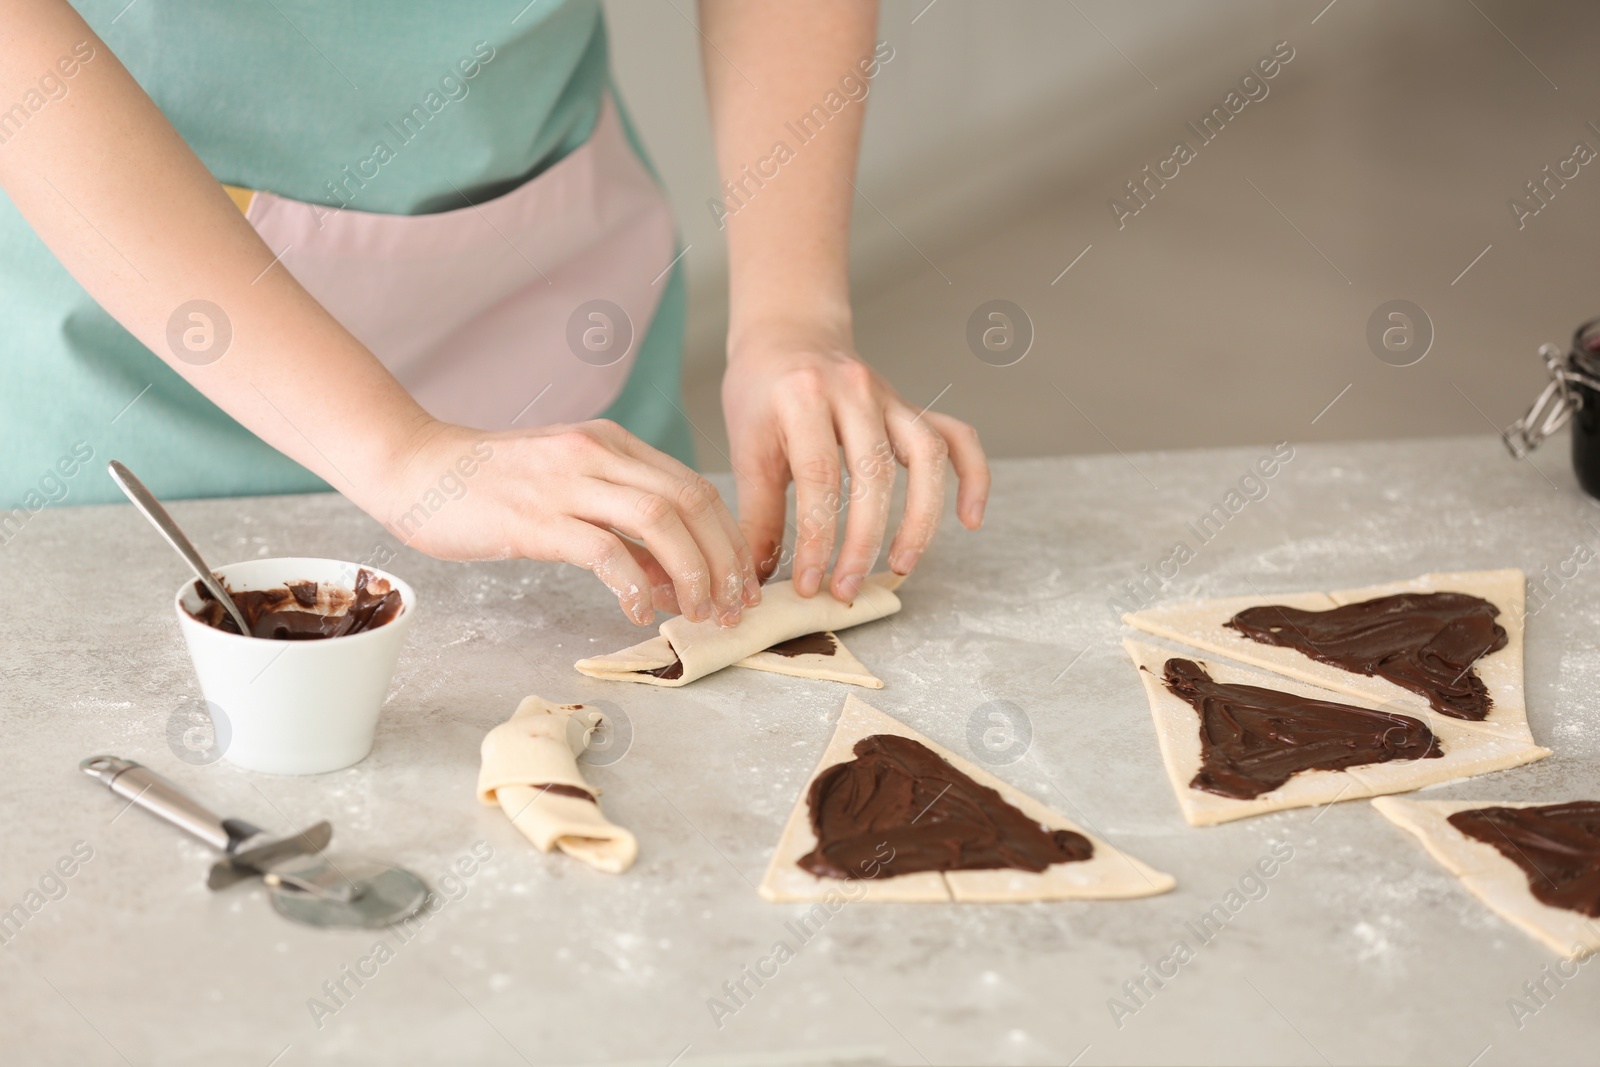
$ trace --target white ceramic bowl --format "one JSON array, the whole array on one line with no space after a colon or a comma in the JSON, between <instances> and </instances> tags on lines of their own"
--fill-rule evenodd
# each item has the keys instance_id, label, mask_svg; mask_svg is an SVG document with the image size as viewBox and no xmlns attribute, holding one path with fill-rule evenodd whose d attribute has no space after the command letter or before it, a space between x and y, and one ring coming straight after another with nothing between
<instances>
[{"instance_id":1,"label":"white ceramic bowl","mask_svg":"<svg viewBox=\"0 0 1600 1067\"><path fill-rule=\"evenodd\" d=\"M321 773L348 767L364 759L372 747L376 724L405 636L417 609L414 593L407 583L375 567L364 568L401 593L403 608L391 622L364 632L328 639L285 641L247 637L210 627L188 614L202 605L191 579L178 590L174 607L206 701L211 705L221 758L246 769L275 774L298 775ZM291 582L314 581L352 589L361 564L318 558L255 559L215 569L230 590L278 589Z\"/></svg>"}]
</instances>

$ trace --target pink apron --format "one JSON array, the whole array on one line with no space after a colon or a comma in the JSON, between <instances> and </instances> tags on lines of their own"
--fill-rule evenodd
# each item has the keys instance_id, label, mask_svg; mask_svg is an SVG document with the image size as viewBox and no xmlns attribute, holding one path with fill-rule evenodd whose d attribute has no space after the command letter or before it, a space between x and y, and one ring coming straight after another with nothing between
<instances>
[{"instance_id":1,"label":"pink apron","mask_svg":"<svg viewBox=\"0 0 1600 1067\"><path fill-rule=\"evenodd\" d=\"M449 422L490 430L593 419L619 396L660 300L675 253L675 228L668 203L627 140L615 104L607 95L591 139L542 174L498 199L441 213L411 217L329 209L257 191L248 201L245 216L291 274L383 363L431 415Z\"/></svg>"}]
</instances>

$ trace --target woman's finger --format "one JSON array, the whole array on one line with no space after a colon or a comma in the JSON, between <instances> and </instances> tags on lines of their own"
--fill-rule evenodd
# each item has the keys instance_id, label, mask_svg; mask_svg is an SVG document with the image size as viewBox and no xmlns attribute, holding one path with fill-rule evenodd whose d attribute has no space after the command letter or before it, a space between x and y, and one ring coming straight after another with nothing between
<instances>
[{"instance_id":1,"label":"woman's finger","mask_svg":"<svg viewBox=\"0 0 1600 1067\"><path fill-rule=\"evenodd\" d=\"M723 499L703 476L673 457L656 449L612 423L603 420L596 424L604 438L620 453L657 469L662 477L676 483L672 491L676 494L688 493L697 503L699 496L708 496L710 515L722 530L733 551L739 571L738 589L732 595L748 607L760 601L760 575L748 540ZM656 481L652 491L661 492L662 482ZM680 508L688 517L693 508ZM692 524L698 539L700 531Z\"/></svg>"},{"instance_id":2,"label":"woman's finger","mask_svg":"<svg viewBox=\"0 0 1600 1067\"><path fill-rule=\"evenodd\" d=\"M837 437L826 403L802 401L786 420L785 439L792 478L796 486L796 542L793 572L796 591L803 596L814 596L820 589L824 573L832 553L838 514L842 507Z\"/></svg>"},{"instance_id":3,"label":"woman's finger","mask_svg":"<svg viewBox=\"0 0 1600 1067\"><path fill-rule=\"evenodd\" d=\"M881 407L853 406L837 415L849 477L848 510L844 538L834 570L831 587L834 597L847 602L853 601L880 553L888 524L893 486L897 467Z\"/></svg>"},{"instance_id":4,"label":"woman's finger","mask_svg":"<svg viewBox=\"0 0 1600 1067\"><path fill-rule=\"evenodd\" d=\"M908 478L904 512L889 555L889 567L897 574L909 574L935 535L942 513L947 452L946 440L927 422L927 412L913 418L908 408L891 413L887 423L897 453L907 467Z\"/></svg>"},{"instance_id":5,"label":"woman's finger","mask_svg":"<svg viewBox=\"0 0 1600 1067\"><path fill-rule=\"evenodd\" d=\"M774 574L780 561L787 508L786 492L789 479L789 470L781 455L774 464L748 465L736 473L740 527L754 558L758 581L765 581Z\"/></svg>"},{"instance_id":6,"label":"woman's finger","mask_svg":"<svg viewBox=\"0 0 1600 1067\"><path fill-rule=\"evenodd\" d=\"M976 531L982 524L991 482L991 474L988 462L977 432L971 425L946 414L929 411L922 416L924 421L928 421L946 442L950 459L958 479L957 516L966 528Z\"/></svg>"},{"instance_id":7,"label":"woman's finger","mask_svg":"<svg viewBox=\"0 0 1600 1067\"><path fill-rule=\"evenodd\" d=\"M703 553L673 504L667 497L631 486L588 477L579 482L569 507L576 517L614 529L643 542L673 582L678 602L684 609L683 615L696 623L712 616L713 610L710 569ZM641 593L648 594L648 582L640 586ZM629 564L637 566L629 553Z\"/></svg>"},{"instance_id":8,"label":"woman's finger","mask_svg":"<svg viewBox=\"0 0 1600 1067\"><path fill-rule=\"evenodd\" d=\"M672 579L645 546L628 538L620 538L621 542L641 567L649 584L652 605L656 611L671 614L681 614L681 608L677 600L675 587Z\"/></svg>"},{"instance_id":9,"label":"woman's finger","mask_svg":"<svg viewBox=\"0 0 1600 1067\"><path fill-rule=\"evenodd\" d=\"M638 490L671 502L678 519L695 542L708 568L706 576L715 614L722 625L731 626L738 621L745 605L745 581L751 574L748 564L740 559L737 547L743 540L714 487L707 479L685 468L680 476L622 454L614 454L603 466L601 476L615 484Z\"/></svg>"},{"instance_id":10,"label":"woman's finger","mask_svg":"<svg viewBox=\"0 0 1600 1067\"><path fill-rule=\"evenodd\" d=\"M522 554L530 558L557 559L590 570L617 598L625 614L637 625L649 625L653 620L649 578L622 538L589 522L564 517L550 520L540 528L537 544L518 547Z\"/></svg>"}]
</instances>

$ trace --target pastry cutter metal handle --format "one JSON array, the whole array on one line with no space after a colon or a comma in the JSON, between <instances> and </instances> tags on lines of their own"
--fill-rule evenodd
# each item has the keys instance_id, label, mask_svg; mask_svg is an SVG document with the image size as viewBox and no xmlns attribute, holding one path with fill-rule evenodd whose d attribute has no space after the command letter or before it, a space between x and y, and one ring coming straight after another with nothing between
<instances>
[{"instance_id":1,"label":"pastry cutter metal handle","mask_svg":"<svg viewBox=\"0 0 1600 1067\"><path fill-rule=\"evenodd\" d=\"M225 858L213 865L207 884L214 891L247 877L261 875L270 886L286 885L324 899L347 903L360 894L355 885L319 854L331 839L331 825L324 821L290 837L272 837L245 820L219 817L166 779L137 762L103 754L80 761L80 770L115 793L222 852Z\"/></svg>"}]
</instances>

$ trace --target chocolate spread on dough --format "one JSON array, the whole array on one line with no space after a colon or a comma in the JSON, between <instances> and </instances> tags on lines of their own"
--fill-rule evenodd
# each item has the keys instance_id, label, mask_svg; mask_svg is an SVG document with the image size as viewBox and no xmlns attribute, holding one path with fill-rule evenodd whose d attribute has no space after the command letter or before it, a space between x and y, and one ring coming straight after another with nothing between
<instances>
[{"instance_id":1,"label":"chocolate spread on dough","mask_svg":"<svg viewBox=\"0 0 1600 1067\"><path fill-rule=\"evenodd\" d=\"M833 655L838 647L835 638L829 633L825 631L804 635L772 646L765 651L787 657L796 657L804 655Z\"/></svg>"},{"instance_id":2,"label":"chocolate spread on dough","mask_svg":"<svg viewBox=\"0 0 1600 1067\"><path fill-rule=\"evenodd\" d=\"M1235 615L1226 625L1253 640L1294 649L1318 661L1355 673L1383 678L1425 697L1436 712L1456 718L1481 722L1493 705L1486 686L1471 667L1477 659L1505 647L1508 633L1494 621L1500 609L1481 598L1461 593L1399 593L1318 612L1274 605L1249 608Z\"/></svg>"},{"instance_id":3,"label":"chocolate spread on dough","mask_svg":"<svg viewBox=\"0 0 1600 1067\"><path fill-rule=\"evenodd\" d=\"M598 803L595 795L583 788L567 784L553 783L533 785L543 793L574 798L588 801L592 803Z\"/></svg>"},{"instance_id":4,"label":"chocolate spread on dough","mask_svg":"<svg viewBox=\"0 0 1600 1067\"><path fill-rule=\"evenodd\" d=\"M766 651L788 657L796 657L808 654L833 655L838 647L835 639L828 632L819 632L795 638L770 647ZM668 680L672 680L682 677L684 668L680 659L670 664L659 668L643 670L636 672Z\"/></svg>"},{"instance_id":5,"label":"chocolate spread on dough","mask_svg":"<svg viewBox=\"0 0 1600 1067\"><path fill-rule=\"evenodd\" d=\"M1267 688L1214 682L1198 663L1174 657L1165 663L1164 680L1169 691L1195 708L1200 717L1201 767L1189 787L1236 799L1252 799L1280 787L1296 774L1310 769L1335 770L1367 764L1443 756L1439 743L1427 726L1413 718L1299 696Z\"/></svg>"},{"instance_id":6,"label":"chocolate spread on dough","mask_svg":"<svg viewBox=\"0 0 1600 1067\"><path fill-rule=\"evenodd\" d=\"M1572 910L1591 917L1600 917L1600 801L1580 801L1523 808L1497 806L1458 812L1448 817L1449 823L1464 834L1492 846L1526 873L1531 894L1546 905Z\"/></svg>"},{"instance_id":7,"label":"chocolate spread on dough","mask_svg":"<svg viewBox=\"0 0 1600 1067\"><path fill-rule=\"evenodd\" d=\"M661 678L667 680L672 680L682 677L684 670L684 666L681 660L675 659L672 663L662 667L634 672Z\"/></svg>"},{"instance_id":8,"label":"chocolate spread on dough","mask_svg":"<svg viewBox=\"0 0 1600 1067\"><path fill-rule=\"evenodd\" d=\"M847 879L897 876L914 872L1014 868L1038 873L1052 864L1088 860L1093 854L1092 842L1078 832L1045 828L1005 801L996 790L980 785L918 741L894 735L872 735L854 744L855 759L825 769L813 782L808 793L810 820L819 842L815 850L798 860L798 866L820 877Z\"/></svg>"},{"instance_id":9,"label":"chocolate spread on dough","mask_svg":"<svg viewBox=\"0 0 1600 1067\"><path fill-rule=\"evenodd\" d=\"M403 606L401 594L364 567L358 572L353 593L335 589L333 600L345 600L343 608L328 615L312 610L318 603L318 582L295 582L278 589L237 591L224 586L245 618L254 637L277 640L302 640L331 638L363 632L389 623L400 614ZM198 621L232 634L240 631L229 613L217 602L198 580L194 586L203 603L193 615Z\"/></svg>"}]
</instances>

